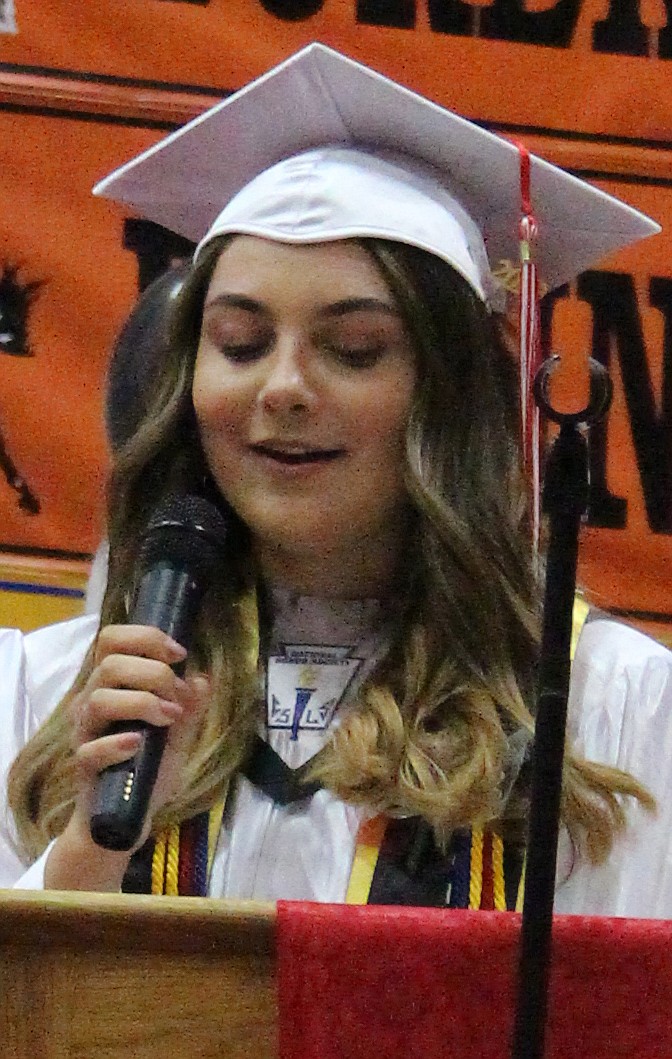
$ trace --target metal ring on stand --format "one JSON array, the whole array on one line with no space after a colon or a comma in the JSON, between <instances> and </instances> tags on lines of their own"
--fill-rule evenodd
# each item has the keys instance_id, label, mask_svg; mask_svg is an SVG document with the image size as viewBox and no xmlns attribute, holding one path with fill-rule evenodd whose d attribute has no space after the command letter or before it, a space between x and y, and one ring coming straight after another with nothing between
<instances>
[{"instance_id":1,"label":"metal ring on stand","mask_svg":"<svg viewBox=\"0 0 672 1059\"><path fill-rule=\"evenodd\" d=\"M550 402L548 394L548 387L551 376L561 359L558 355L553 355L545 360L536 373L533 385L534 396L541 411L548 419L560 425L590 425L603 417L610 405L613 392L613 384L606 368L592 357L588 358L590 377L590 398L587 406L578 412L568 413L557 411Z\"/></svg>"}]
</instances>

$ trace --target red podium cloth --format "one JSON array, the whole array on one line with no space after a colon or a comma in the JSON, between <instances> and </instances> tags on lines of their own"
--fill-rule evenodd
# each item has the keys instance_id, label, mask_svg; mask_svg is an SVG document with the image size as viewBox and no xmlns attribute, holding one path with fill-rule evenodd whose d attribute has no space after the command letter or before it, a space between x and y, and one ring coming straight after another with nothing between
<instances>
[{"instance_id":1,"label":"red podium cloth","mask_svg":"<svg viewBox=\"0 0 672 1059\"><path fill-rule=\"evenodd\" d=\"M281 902L278 906L278 959L280 1059L508 1059L513 1022L520 916L514 914L371 906L344 906ZM672 1059L672 923L656 921L560 916L554 922L554 952L546 1059Z\"/></svg>"}]
</instances>

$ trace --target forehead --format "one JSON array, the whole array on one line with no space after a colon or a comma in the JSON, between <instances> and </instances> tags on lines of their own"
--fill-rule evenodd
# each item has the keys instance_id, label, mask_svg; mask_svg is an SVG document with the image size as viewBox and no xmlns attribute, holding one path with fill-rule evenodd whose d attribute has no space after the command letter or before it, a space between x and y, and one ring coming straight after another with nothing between
<instances>
[{"instance_id":1,"label":"forehead","mask_svg":"<svg viewBox=\"0 0 672 1059\"><path fill-rule=\"evenodd\" d=\"M378 298L388 304L394 304L394 298L374 259L361 244L353 240L343 240L305 245L283 243L252 236L241 235L233 238L219 256L210 282L208 296L215 296L224 292L245 295L262 299L282 296L333 302L346 298L367 297Z\"/></svg>"}]
</instances>

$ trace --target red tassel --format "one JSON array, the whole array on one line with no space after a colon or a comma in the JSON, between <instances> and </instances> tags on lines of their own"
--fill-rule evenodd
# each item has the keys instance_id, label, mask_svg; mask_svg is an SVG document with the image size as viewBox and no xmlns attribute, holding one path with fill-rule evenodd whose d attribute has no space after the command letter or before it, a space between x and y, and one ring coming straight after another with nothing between
<instances>
[{"instance_id":1,"label":"red tassel","mask_svg":"<svg viewBox=\"0 0 672 1059\"><path fill-rule=\"evenodd\" d=\"M537 270L533 257L533 251L537 236L537 225L531 203L531 165L529 153L523 144L516 143L520 158L520 179L521 213L519 232L521 271L519 299L520 369L520 403L521 441L525 468L530 480L532 492L532 527L535 552L539 545L541 514L540 456L540 434L539 413L533 394L534 377L541 363L539 313L539 288Z\"/></svg>"}]
</instances>

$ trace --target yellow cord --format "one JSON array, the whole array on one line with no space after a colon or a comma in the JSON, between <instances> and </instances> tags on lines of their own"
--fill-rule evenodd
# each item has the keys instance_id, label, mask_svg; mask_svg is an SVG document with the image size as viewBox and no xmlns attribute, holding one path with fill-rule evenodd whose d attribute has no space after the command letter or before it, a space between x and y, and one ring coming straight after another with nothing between
<instances>
[{"instance_id":1,"label":"yellow cord","mask_svg":"<svg viewBox=\"0 0 672 1059\"><path fill-rule=\"evenodd\" d=\"M521 913L523 910L525 886L526 862L526 856L523 861L519 883L515 911Z\"/></svg>"},{"instance_id":2,"label":"yellow cord","mask_svg":"<svg viewBox=\"0 0 672 1059\"><path fill-rule=\"evenodd\" d=\"M497 832L492 832L491 838L492 842L493 887L494 904L496 911L506 911L506 899L504 869L504 844L501 836Z\"/></svg>"},{"instance_id":3,"label":"yellow cord","mask_svg":"<svg viewBox=\"0 0 672 1059\"><path fill-rule=\"evenodd\" d=\"M179 896L179 857L180 827L178 823L170 827L167 832L166 853L165 894L171 896Z\"/></svg>"},{"instance_id":4,"label":"yellow cord","mask_svg":"<svg viewBox=\"0 0 672 1059\"><path fill-rule=\"evenodd\" d=\"M472 833L470 867L469 900L469 909L480 909L482 893L483 863L483 829L472 828Z\"/></svg>"},{"instance_id":5,"label":"yellow cord","mask_svg":"<svg viewBox=\"0 0 672 1059\"><path fill-rule=\"evenodd\" d=\"M162 895L164 891L165 868L166 856L166 835L164 833L156 838L152 859L151 878L151 891L153 895Z\"/></svg>"}]
</instances>

